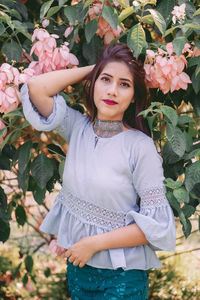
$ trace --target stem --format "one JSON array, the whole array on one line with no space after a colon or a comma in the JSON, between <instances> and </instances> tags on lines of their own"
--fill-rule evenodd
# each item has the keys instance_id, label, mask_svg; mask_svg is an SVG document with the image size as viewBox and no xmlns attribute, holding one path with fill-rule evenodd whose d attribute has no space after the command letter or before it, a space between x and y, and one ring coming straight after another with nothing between
<instances>
[{"instance_id":1,"label":"stem","mask_svg":"<svg viewBox=\"0 0 200 300\"><path fill-rule=\"evenodd\" d=\"M175 252L174 254L166 256L167 257L161 258L160 259L160 260L164 260L171 257L183 254L187 253L191 253L191 252L200 250L200 248L196 248L192 249L180 252Z\"/></svg>"}]
</instances>

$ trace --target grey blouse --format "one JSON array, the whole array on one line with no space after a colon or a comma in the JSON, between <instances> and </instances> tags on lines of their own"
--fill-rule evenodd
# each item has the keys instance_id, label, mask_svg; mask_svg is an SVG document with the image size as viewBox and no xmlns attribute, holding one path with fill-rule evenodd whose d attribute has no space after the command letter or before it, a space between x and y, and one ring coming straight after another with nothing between
<instances>
[{"instance_id":1,"label":"grey blouse","mask_svg":"<svg viewBox=\"0 0 200 300\"><path fill-rule=\"evenodd\" d=\"M69 148L67 153L64 171L62 188L57 196L51 209L45 218L40 228L45 233L57 235L58 243L61 247L68 248L83 237L104 233L135 222L145 234L148 244L134 247L111 249L98 252L89 260L87 264L94 267L113 269L121 267L125 270L132 269L140 269L145 270L162 266L154 251L157 250L174 251L176 235L174 217L173 213L165 195L164 179L162 165L162 159L157 152L152 139L140 131L132 129L122 132L110 138L98 138L97 144L92 124L88 118L77 111L67 106L61 94L54 96L54 110L47 120L39 114L30 101L27 84L21 88L21 96L25 118L39 131L50 131L54 129L69 143ZM140 205L137 203L140 196Z\"/></svg>"}]
</instances>

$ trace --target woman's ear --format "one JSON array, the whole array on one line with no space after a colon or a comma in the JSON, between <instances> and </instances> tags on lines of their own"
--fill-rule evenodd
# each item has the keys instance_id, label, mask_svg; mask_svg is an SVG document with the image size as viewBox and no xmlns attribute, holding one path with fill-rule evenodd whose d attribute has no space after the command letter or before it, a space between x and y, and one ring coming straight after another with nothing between
<instances>
[{"instance_id":1,"label":"woman's ear","mask_svg":"<svg viewBox=\"0 0 200 300\"><path fill-rule=\"evenodd\" d=\"M135 101L134 97L131 101L131 103L134 103Z\"/></svg>"}]
</instances>

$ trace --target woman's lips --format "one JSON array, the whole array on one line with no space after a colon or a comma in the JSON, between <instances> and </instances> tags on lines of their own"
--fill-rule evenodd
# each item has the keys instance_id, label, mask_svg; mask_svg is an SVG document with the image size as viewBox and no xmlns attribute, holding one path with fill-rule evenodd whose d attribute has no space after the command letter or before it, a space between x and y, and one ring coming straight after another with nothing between
<instances>
[{"instance_id":1,"label":"woman's lips","mask_svg":"<svg viewBox=\"0 0 200 300\"><path fill-rule=\"evenodd\" d=\"M106 104L111 105L116 105L118 103L112 100L105 99L103 100Z\"/></svg>"}]
</instances>

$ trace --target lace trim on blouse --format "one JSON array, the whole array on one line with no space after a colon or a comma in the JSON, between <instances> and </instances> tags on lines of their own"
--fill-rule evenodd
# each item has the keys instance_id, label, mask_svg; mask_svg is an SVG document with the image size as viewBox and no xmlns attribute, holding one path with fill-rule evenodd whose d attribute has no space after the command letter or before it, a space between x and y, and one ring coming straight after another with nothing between
<instances>
[{"instance_id":1,"label":"lace trim on blouse","mask_svg":"<svg viewBox=\"0 0 200 300\"><path fill-rule=\"evenodd\" d=\"M69 210L69 211L84 222L92 224L109 229L116 229L125 226L125 214L120 212L118 212L104 208L81 199L74 195L68 190L67 190L65 186L65 189L61 190L59 199Z\"/></svg>"},{"instance_id":2,"label":"lace trim on blouse","mask_svg":"<svg viewBox=\"0 0 200 300\"><path fill-rule=\"evenodd\" d=\"M78 197L71 193L72 192L65 187L61 189L61 190L58 196L58 200L62 202L67 208L69 212L85 223L87 223L102 227L110 230L116 229L125 226L126 213L119 212L105 208L103 208L97 205L82 199ZM158 207L169 205L167 200L165 196L165 187L158 187L156 188L152 188L147 190L140 193L141 197L141 204L140 211L141 213L147 209L154 209Z\"/></svg>"},{"instance_id":3,"label":"lace trim on blouse","mask_svg":"<svg viewBox=\"0 0 200 300\"><path fill-rule=\"evenodd\" d=\"M163 206L168 205L168 201L166 198L165 193L165 191L166 193L164 185L163 187L152 188L141 192L140 195L141 201L140 210L149 209L150 207L150 209Z\"/></svg>"}]
</instances>

